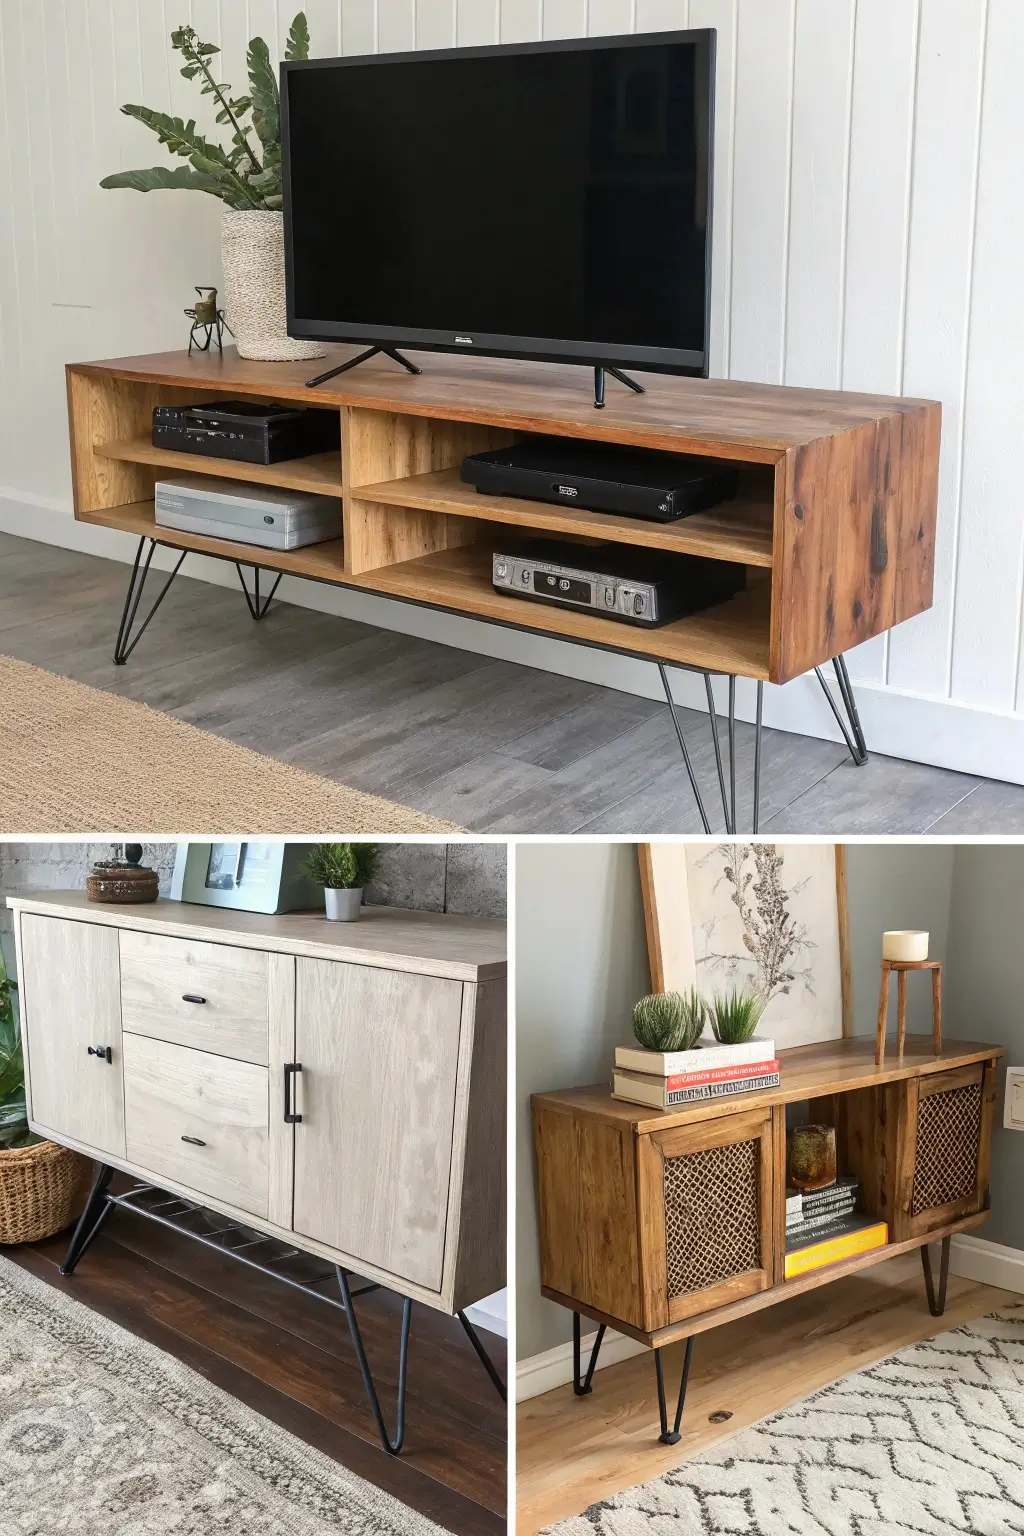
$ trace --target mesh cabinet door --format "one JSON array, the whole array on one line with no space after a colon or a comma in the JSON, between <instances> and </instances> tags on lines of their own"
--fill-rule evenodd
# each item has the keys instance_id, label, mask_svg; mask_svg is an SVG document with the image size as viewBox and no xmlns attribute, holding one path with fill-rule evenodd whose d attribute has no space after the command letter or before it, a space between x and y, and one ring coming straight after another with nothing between
<instances>
[{"instance_id":1,"label":"mesh cabinet door","mask_svg":"<svg viewBox=\"0 0 1024 1536\"><path fill-rule=\"evenodd\" d=\"M981 1063L962 1069L928 1075L908 1082L907 1127L909 1142L905 1181L905 1216L911 1236L934 1230L987 1207L988 1161L994 1099L994 1063Z\"/></svg>"},{"instance_id":2,"label":"mesh cabinet door","mask_svg":"<svg viewBox=\"0 0 1024 1536\"><path fill-rule=\"evenodd\" d=\"M752 1294L771 1284L771 1245L773 1192L771 1117L768 1110L737 1113L638 1138L641 1258L647 1328L658 1328Z\"/></svg>"}]
</instances>

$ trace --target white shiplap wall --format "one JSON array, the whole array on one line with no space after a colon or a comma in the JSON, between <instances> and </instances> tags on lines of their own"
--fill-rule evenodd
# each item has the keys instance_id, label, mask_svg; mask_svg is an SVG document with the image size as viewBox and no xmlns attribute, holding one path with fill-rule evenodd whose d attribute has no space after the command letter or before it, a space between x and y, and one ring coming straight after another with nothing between
<instances>
[{"instance_id":1,"label":"white shiplap wall","mask_svg":"<svg viewBox=\"0 0 1024 1536\"><path fill-rule=\"evenodd\" d=\"M1018 65L1024 56L1024 0L306 0L315 53L366 52L709 25L720 37L712 371L732 377L932 396L943 400L944 422L935 606L929 613L855 652L850 661L873 742L879 749L1024 781L1024 661L1022 657L1024 320L1019 273L1024 224L1018 186L1024 139ZM171 59L166 33L185 16L224 48L223 73L239 81L246 38L258 32L282 42L295 6L277 0L0 0L0 390L0 526L80 545L95 532L70 526L61 365L65 360L177 346L192 282L217 280L218 204L199 195L102 193L95 184L110 169L159 160L155 140L115 110L126 99L204 116ZM657 687L639 667L453 621L391 612L397 625L646 691ZM803 681L768 693L767 720L829 735L825 705ZM300 598L380 617L386 608L313 590Z\"/></svg>"}]
</instances>

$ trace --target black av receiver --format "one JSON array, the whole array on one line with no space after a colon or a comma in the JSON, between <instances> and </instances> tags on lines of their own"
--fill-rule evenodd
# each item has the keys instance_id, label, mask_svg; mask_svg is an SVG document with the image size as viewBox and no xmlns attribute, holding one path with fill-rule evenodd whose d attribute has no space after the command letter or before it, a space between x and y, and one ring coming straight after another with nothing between
<instances>
[{"instance_id":1,"label":"black av receiver","mask_svg":"<svg viewBox=\"0 0 1024 1536\"><path fill-rule=\"evenodd\" d=\"M336 448L340 442L340 417L338 411L310 408L292 408L230 400L183 406L157 406L153 412L152 445L193 454L267 465Z\"/></svg>"},{"instance_id":2,"label":"black av receiver","mask_svg":"<svg viewBox=\"0 0 1024 1536\"><path fill-rule=\"evenodd\" d=\"M735 497L739 476L735 466L711 459L604 443L552 437L534 437L503 448L467 456L461 466L461 480L474 485L480 493L539 500L660 522L673 522Z\"/></svg>"}]
</instances>

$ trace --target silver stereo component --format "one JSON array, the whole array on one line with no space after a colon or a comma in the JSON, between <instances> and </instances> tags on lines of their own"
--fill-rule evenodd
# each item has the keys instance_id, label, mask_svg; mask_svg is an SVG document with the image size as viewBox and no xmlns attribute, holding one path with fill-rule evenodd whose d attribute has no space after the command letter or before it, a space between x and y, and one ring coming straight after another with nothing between
<instances>
[{"instance_id":1,"label":"silver stereo component","mask_svg":"<svg viewBox=\"0 0 1024 1536\"><path fill-rule=\"evenodd\" d=\"M272 549L287 550L342 536L341 498L201 475L183 475L157 482L155 486L155 520L158 525Z\"/></svg>"},{"instance_id":2,"label":"silver stereo component","mask_svg":"<svg viewBox=\"0 0 1024 1536\"><path fill-rule=\"evenodd\" d=\"M508 556L496 553L493 557L492 571L493 583L497 588L506 588L524 596L541 596L577 607L591 608L606 615L641 622L656 624L660 621L657 586L650 582L639 582L528 557Z\"/></svg>"}]
</instances>

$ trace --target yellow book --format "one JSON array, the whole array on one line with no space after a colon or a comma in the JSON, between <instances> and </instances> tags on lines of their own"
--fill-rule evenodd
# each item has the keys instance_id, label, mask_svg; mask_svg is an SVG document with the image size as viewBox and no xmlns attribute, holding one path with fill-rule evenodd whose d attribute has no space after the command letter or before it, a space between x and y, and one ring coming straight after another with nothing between
<instances>
[{"instance_id":1,"label":"yellow book","mask_svg":"<svg viewBox=\"0 0 1024 1536\"><path fill-rule=\"evenodd\" d=\"M784 1274L787 1280L821 1267L826 1266L885 1245L888 1241L888 1227L884 1221L865 1225L843 1234L797 1248L786 1253Z\"/></svg>"}]
</instances>

